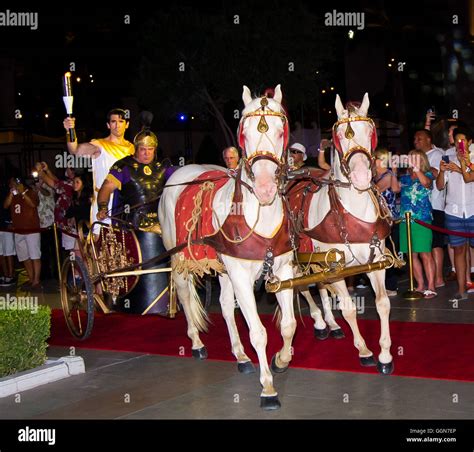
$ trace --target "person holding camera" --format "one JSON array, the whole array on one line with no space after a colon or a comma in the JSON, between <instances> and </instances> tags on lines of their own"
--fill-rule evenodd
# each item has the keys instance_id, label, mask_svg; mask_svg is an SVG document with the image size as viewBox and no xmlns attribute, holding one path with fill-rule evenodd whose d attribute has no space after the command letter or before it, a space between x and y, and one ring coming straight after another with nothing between
<instances>
[{"instance_id":1,"label":"person holding camera","mask_svg":"<svg viewBox=\"0 0 474 452\"><path fill-rule=\"evenodd\" d=\"M402 219L400 226L400 252L408 253L407 227L405 216L405 212L411 212L412 219L432 223L433 218L431 201L430 196L434 178L426 153L420 150L410 150L409 155L409 168L407 174L400 177L401 193L401 202L400 215ZM415 279L417 283L416 291L422 292L425 298L430 299L437 296L435 289L435 264L432 255L432 242L433 238L432 231L413 221L411 225L411 232L413 256L413 270ZM427 283L427 289L425 289L423 271L425 271Z\"/></svg>"},{"instance_id":2,"label":"person holding camera","mask_svg":"<svg viewBox=\"0 0 474 452\"><path fill-rule=\"evenodd\" d=\"M328 171L331 169L331 165L327 163L326 154L330 154L332 148L332 144L331 140L326 139L322 139L320 144L320 148L318 148L318 166L322 169Z\"/></svg>"},{"instance_id":3,"label":"person holding camera","mask_svg":"<svg viewBox=\"0 0 474 452\"><path fill-rule=\"evenodd\" d=\"M375 159L375 175L373 180L380 194L384 199L390 211L392 217L395 221L398 217L396 205L396 194L401 192L401 186L397 176L398 169L396 165L395 159L391 162L391 155L387 148L377 148L374 153ZM397 269L393 267L386 270L386 276L385 280L386 292L389 297L397 295L398 287ZM390 236L397 250L399 247L399 230L398 223L393 222L392 228Z\"/></svg>"},{"instance_id":4,"label":"person holding camera","mask_svg":"<svg viewBox=\"0 0 474 452\"><path fill-rule=\"evenodd\" d=\"M38 214L40 222L40 226L43 230L41 233L41 258L42 262L41 269L41 278L43 281L57 277L57 271L55 259L55 249L54 232L52 228L54 221L55 199L54 189L48 186L43 179L38 178L41 170L42 170L41 163L37 162L35 165L31 174L34 182L32 188L38 196L39 200L38 210Z\"/></svg>"},{"instance_id":5,"label":"person holding camera","mask_svg":"<svg viewBox=\"0 0 474 452\"><path fill-rule=\"evenodd\" d=\"M444 151L433 145L433 138L431 132L425 129L421 129L415 132L414 141L414 145L416 150L425 152L430 165L430 170L436 179L438 173L441 160L444 155ZM437 288L445 286L445 282L443 276L443 267L445 240L445 234L433 230L432 254L435 264L435 287ZM433 225L439 227L444 227L445 221L445 190L438 190L434 185L431 192L431 198L433 221Z\"/></svg>"},{"instance_id":6,"label":"person holding camera","mask_svg":"<svg viewBox=\"0 0 474 452\"><path fill-rule=\"evenodd\" d=\"M471 132L467 129L459 127L453 133L457 155L448 155L449 162L443 160L440 165L440 170L436 180L436 185L440 190L446 187L446 205L445 210L446 228L452 231L470 233L474 232L474 183L466 181L463 173L467 172L466 162L460 163L466 159L466 154L472 142ZM470 274L466 264L466 256L468 248L474 246L474 238L468 238L452 235L448 235L449 241L454 250L454 260L458 289L458 293L450 300L457 301L467 299L467 292L474 292L474 286L470 280ZM463 165L466 170L462 169Z\"/></svg>"},{"instance_id":7,"label":"person holding camera","mask_svg":"<svg viewBox=\"0 0 474 452\"><path fill-rule=\"evenodd\" d=\"M10 191L5 200L3 205L7 210L9 207L15 234L15 246L18 259L25 267L29 280L23 287L33 289L41 289L40 279L41 267L41 252L40 223L38 213L39 198L35 192L27 187L22 178L11 178L9 182ZM32 230L38 230L35 232L28 232Z\"/></svg>"},{"instance_id":8,"label":"person holding camera","mask_svg":"<svg viewBox=\"0 0 474 452\"><path fill-rule=\"evenodd\" d=\"M14 234L7 230L12 228L10 212L9 209L4 209L2 205L0 208L0 269L1 273L0 280L0 287L7 287L15 284L14 263L14 257L16 254L14 240ZM0 199L5 199L10 190L7 186L2 184L0 187Z\"/></svg>"},{"instance_id":9,"label":"person holding camera","mask_svg":"<svg viewBox=\"0 0 474 452\"><path fill-rule=\"evenodd\" d=\"M53 188L56 194L56 202L54 212L54 218L57 225L62 230L62 247L67 251L75 249L75 238L70 235L70 233L75 233L74 223L66 217L66 210L71 206L74 191L73 182L75 175L75 170L69 166L66 170L63 179L59 179L49 168L46 162L39 162L36 167L38 172L39 179L45 182L49 187Z\"/></svg>"}]
</instances>

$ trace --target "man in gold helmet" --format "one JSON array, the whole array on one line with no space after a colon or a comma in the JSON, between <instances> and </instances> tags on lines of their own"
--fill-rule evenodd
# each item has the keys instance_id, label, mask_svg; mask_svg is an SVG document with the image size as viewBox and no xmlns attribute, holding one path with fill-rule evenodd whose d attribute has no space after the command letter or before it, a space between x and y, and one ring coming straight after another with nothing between
<instances>
[{"instance_id":1,"label":"man in gold helmet","mask_svg":"<svg viewBox=\"0 0 474 452\"><path fill-rule=\"evenodd\" d=\"M98 201L99 211L97 217L100 221L104 219L110 214L109 199L115 190L120 190L127 221L131 221L135 227L142 227L149 226L154 222L149 219L158 217L149 215L156 214L159 192L164 183L165 169L155 158L155 153L158 143L157 136L146 127L134 137L135 152L133 156L128 156L117 161L111 168L98 194ZM131 207L144 202L143 207L130 210L127 206ZM149 203L153 199L157 200L153 203Z\"/></svg>"},{"instance_id":2,"label":"man in gold helmet","mask_svg":"<svg viewBox=\"0 0 474 452\"><path fill-rule=\"evenodd\" d=\"M166 168L155 159L155 152L159 142L156 136L146 125L134 138L135 155L120 159L112 166L98 194L98 201L99 211L97 217L100 221L109 216L109 199L117 189L120 193L122 202L120 208L122 212L121 219L132 225L139 243L141 259L142 262L157 256L165 251L161 238L157 215L158 205L158 199L165 181ZM153 273L140 276L137 284L122 299L118 297L116 309L126 312L143 314L148 313L166 314L168 303L168 279L166 273ZM167 267L167 261L146 269Z\"/></svg>"}]
</instances>

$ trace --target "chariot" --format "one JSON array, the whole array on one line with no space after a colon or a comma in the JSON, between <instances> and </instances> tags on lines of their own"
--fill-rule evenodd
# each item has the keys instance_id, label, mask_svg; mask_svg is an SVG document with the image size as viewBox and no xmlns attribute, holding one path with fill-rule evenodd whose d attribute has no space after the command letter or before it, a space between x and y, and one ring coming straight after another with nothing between
<instances>
[{"instance_id":1,"label":"chariot","mask_svg":"<svg viewBox=\"0 0 474 452\"><path fill-rule=\"evenodd\" d=\"M136 285L141 275L155 273L170 272L171 268L167 267L155 268L147 268L157 262L165 260L170 253L166 252L152 259L144 260L136 233L133 228L122 225L113 225L97 222L92 225L99 234L86 233L87 226L82 221L78 226L77 242L79 248L72 252L60 263L58 237L58 231L55 225L55 234L59 274L60 294L62 307L67 325L72 335L78 339L84 340L91 334L96 310L105 314L113 312L118 298L124 298ZM159 296L156 302L164 304L160 309L168 317L172 318L176 315L177 309L174 296L164 297ZM173 291L171 283L165 290ZM150 305L143 315L154 306ZM146 231L152 233L160 233L158 231Z\"/></svg>"}]
</instances>

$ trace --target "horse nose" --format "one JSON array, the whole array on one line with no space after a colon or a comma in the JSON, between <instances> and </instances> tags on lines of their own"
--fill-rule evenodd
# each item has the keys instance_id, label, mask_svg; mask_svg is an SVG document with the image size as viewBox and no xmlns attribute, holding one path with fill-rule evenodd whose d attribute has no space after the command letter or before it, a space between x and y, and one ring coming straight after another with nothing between
<instances>
[{"instance_id":1,"label":"horse nose","mask_svg":"<svg viewBox=\"0 0 474 452\"><path fill-rule=\"evenodd\" d=\"M269 203L273 200L276 194L277 188L276 183L272 181L258 186L255 188L256 195L259 201L264 204Z\"/></svg>"}]
</instances>

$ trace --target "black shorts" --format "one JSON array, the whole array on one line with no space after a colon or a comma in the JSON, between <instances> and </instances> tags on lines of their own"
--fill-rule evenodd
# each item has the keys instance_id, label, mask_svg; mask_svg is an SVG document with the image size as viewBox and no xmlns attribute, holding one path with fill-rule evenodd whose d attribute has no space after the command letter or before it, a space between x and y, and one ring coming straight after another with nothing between
<instances>
[{"instance_id":1,"label":"black shorts","mask_svg":"<svg viewBox=\"0 0 474 452\"><path fill-rule=\"evenodd\" d=\"M433 230L432 248L437 248L437 247L441 248L445 246L447 238L446 234L441 233ZM433 212L433 220L432 225L437 226L443 228L445 227L445 212L443 211L433 209L432 214Z\"/></svg>"}]
</instances>

